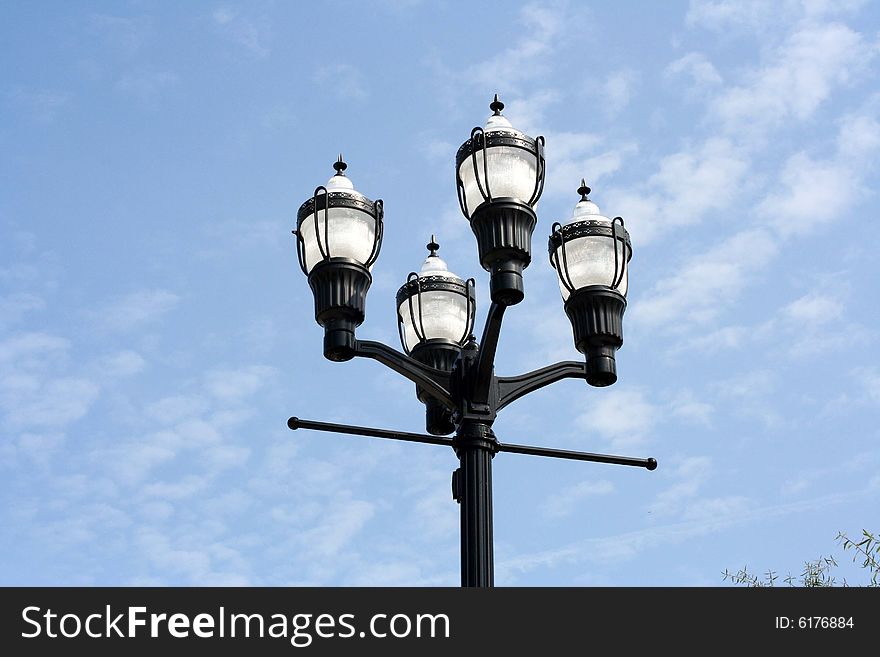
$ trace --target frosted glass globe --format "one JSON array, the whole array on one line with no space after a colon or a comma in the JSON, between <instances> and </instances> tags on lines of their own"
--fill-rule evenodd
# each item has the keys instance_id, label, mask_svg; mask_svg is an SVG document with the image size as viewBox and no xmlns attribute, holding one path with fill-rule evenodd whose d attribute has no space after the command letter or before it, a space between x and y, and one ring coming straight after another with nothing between
<instances>
[{"instance_id":1,"label":"frosted glass globe","mask_svg":"<svg viewBox=\"0 0 880 657\"><path fill-rule=\"evenodd\" d=\"M315 212L310 214L300 223L299 232L303 240L306 270L310 272L314 266L323 259L319 243L331 258L348 258L365 265L372 254L376 235L376 219L370 214L362 210L348 207L330 207L326 214L323 209L317 210L317 236L316 231ZM358 195L351 181L345 175L334 175L325 186L329 192L345 192Z\"/></svg>"},{"instance_id":2,"label":"frosted glass globe","mask_svg":"<svg viewBox=\"0 0 880 657\"><path fill-rule=\"evenodd\" d=\"M565 241L555 251L554 260L559 270L564 270L567 263L568 281L575 290L589 286L598 285L610 287L623 269L623 276L617 289L622 295L626 296L628 285L628 266L625 266L628 250L622 240L599 235L579 237ZM572 216L566 225L588 220L612 227L612 220L602 214L597 205L588 199L582 199L575 207ZM571 294L563 279L562 271L558 271L560 290L565 301ZM617 252L617 267L615 270L615 248Z\"/></svg>"},{"instance_id":3,"label":"frosted glass globe","mask_svg":"<svg viewBox=\"0 0 880 657\"><path fill-rule=\"evenodd\" d=\"M525 204L530 200L534 192L537 175L537 166L535 154L521 148L510 146L490 146L486 151L486 164L482 148L475 152L477 168L475 174L473 156L468 157L460 163L458 172L464 187L464 191L468 212L472 214L477 207L485 201L478 184L478 177L485 193L491 192L493 199L508 197L514 198ZM526 135L513 127L505 117L500 115L491 115L483 129L487 135L501 130L518 137L529 139ZM488 191L486 186L488 178Z\"/></svg>"},{"instance_id":4,"label":"frosted glass globe","mask_svg":"<svg viewBox=\"0 0 880 657\"><path fill-rule=\"evenodd\" d=\"M415 328L417 325L420 333L423 329L425 339L441 339L460 344L467 336L470 321L467 297L460 292L443 290L427 290L423 287L421 294L421 312L419 306L419 296L415 294L401 302L398 309L402 325L403 348L409 353L421 340ZM435 254L427 258L417 276L423 279L435 277L461 284L463 293L466 289L464 281L449 271L445 262Z\"/></svg>"}]
</instances>

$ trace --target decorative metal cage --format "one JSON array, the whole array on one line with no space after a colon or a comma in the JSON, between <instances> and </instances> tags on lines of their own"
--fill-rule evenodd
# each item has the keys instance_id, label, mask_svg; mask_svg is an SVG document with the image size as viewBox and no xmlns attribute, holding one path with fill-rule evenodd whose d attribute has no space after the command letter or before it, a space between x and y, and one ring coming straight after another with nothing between
<instances>
[{"instance_id":1,"label":"decorative metal cage","mask_svg":"<svg viewBox=\"0 0 880 657\"><path fill-rule=\"evenodd\" d=\"M302 233L303 223L311 217L314 224L316 240L322 263L338 256L333 253L329 232L329 210L339 208L344 208L358 211L372 218L374 222L374 236L370 254L366 261L359 264L369 269L375 262L379 254L383 237L384 223L383 224L384 208L382 199L372 201L358 192L328 191L325 186L318 186L312 197L304 202L300 207L297 214L297 228L294 232L297 240L297 252L300 266L304 274L309 275L306 259L305 245Z\"/></svg>"},{"instance_id":2,"label":"decorative metal cage","mask_svg":"<svg viewBox=\"0 0 880 657\"><path fill-rule=\"evenodd\" d=\"M433 275L421 276L415 272L410 272L407 277L407 281L398 291L396 297L398 327L401 343L408 354L419 345L441 342L447 342L445 338L436 338L428 337L424 326L423 295L430 292L441 291L462 295L466 300L466 324L459 338L451 342L461 348L473 331L476 307L475 298L475 278L470 278L465 281L449 277ZM419 341L414 345L408 345L405 336L405 320L399 310L406 303L408 307L411 327Z\"/></svg>"},{"instance_id":3,"label":"decorative metal cage","mask_svg":"<svg viewBox=\"0 0 880 657\"><path fill-rule=\"evenodd\" d=\"M628 263L632 256L632 247L630 237L625 228L623 218L618 216L610 222L595 220L586 220L574 222L563 226L558 221L553 224L548 246L551 264L557 272L560 281L570 295L579 288L573 283L569 270L567 250L566 245L576 239L586 237L603 237L613 240L614 271L606 287L617 291L627 272Z\"/></svg>"},{"instance_id":4,"label":"decorative metal cage","mask_svg":"<svg viewBox=\"0 0 880 657\"><path fill-rule=\"evenodd\" d=\"M517 132L504 130L485 131L482 127L475 127L471 132L470 138L461 145L456 154L456 183L459 203L463 215L470 219L475 208L468 208L464 184L460 173L462 163L470 159L475 179L484 202L494 201L496 197L492 194L491 173L488 163L488 149L505 146L524 150L535 158L535 178L533 190L528 199L522 199L529 207L534 207L543 192L545 174L544 137L540 136L535 139Z\"/></svg>"}]
</instances>

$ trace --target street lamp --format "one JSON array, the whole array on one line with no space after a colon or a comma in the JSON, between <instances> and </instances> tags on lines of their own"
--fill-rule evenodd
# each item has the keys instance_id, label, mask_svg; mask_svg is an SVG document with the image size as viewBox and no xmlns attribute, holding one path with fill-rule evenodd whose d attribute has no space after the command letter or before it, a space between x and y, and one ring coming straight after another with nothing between
<instances>
[{"instance_id":1,"label":"street lamp","mask_svg":"<svg viewBox=\"0 0 880 657\"><path fill-rule=\"evenodd\" d=\"M302 204L297 214L297 252L301 270L306 274L314 296L316 322L325 328L324 354L329 360L344 361L354 356L354 329L364 321L366 296L372 281L370 271L378 256L383 235L383 204L381 200L372 201L354 189L352 182L344 175L347 165L340 154L334 166L335 173L325 186L317 186L312 197Z\"/></svg>"},{"instance_id":2,"label":"street lamp","mask_svg":"<svg viewBox=\"0 0 880 657\"><path fill-rule=\"evenodd\" d=\"M427 246L429 254L419 272L411 272L396 296L398 325L402 345L406 353L421 363L446 372L451 372L464 344L472 333L476 306L473 278L464 281L449 271L445 262L437 254L439 247L433 237ZM426 405L426 427L430 434L445 435L450 433L455 429L451 411L424 390L417 386L417 397Z\"/></svg>"},{"instance_id":3,"label":"street lamp","mask_svg":"<svg viewBox=\"0 0 880 657\"><path fill-rule=\"evenodd\" d=\"M548 246L552 266L556 269L566 312L572 324L576 348L586 356L587 382L599 387L613 384L617 380L615 353L622 345L622 319L625 308L628 283L628 263L632 256L631 242L621 217L610 219L602 215L598 207L588 197L591 190L583 179L578 192L581 196L568 223L564 225L554 222Z\"/></svg>"},{"instance_id":4,"label":"street lamp","mask_svg":"<svg viewBox=\"0 0 880 657\"><path fill-rule=\"evenodd\" d=\"M580 378L595 386L608 386L617 380L615 353L622 345L622 324L632 247L621 218L606 218L589 198L590 189L581 180L580 197L570 222L554 224L549 239L550 260L557 273L566 311L572 324L575 345L586 361L564 361L514 377L497 377L493 368L504 311L524 299L523 270L531 263L531 237L537 223L535 209L545 183L544 137L533 138L515 129L501 113L504 106L495 95L486 127L475 127L456 155L456 184L461 209L476 236L481 266L490 273L490 304L479 344L473 334L476 300L474 279L463 280L449 271L432 236L428 256L419 272L411 272L396 296L397 319L403 353L379 342L356 339L355 330L364 321L366 297L382 241L383 204L359 194L345 175L346 165L341 155L333 166L337 173L300 206L295 233L299 262L315 297L315 320L325 329L324 356L342 362L355 357L373 358L416 384L417 397L425 406L428 435L291 418L288 427L361 435L452 447L461 462L452 479L453 496L461 507L461 561L463 586L492 586L494 582L492 523L492 459L498 451L642 467L654 471L656 460L500 443L491 428L499 411L523 395L565 378Z\"/></svg>"},{"instance_id":5,"label":"street lamp","mask_svg":"<svg viewBox=\"0 0 880 657\"><path fill-rule=\"evenodd\" d=\"M490 273L490 291L492 301L506 305L514 305L523 299L522 271L531 262L531 239L537 220L534 210L543 190L545 166L542 136L533 138L514 128L501 113L504 107L496 95L489 108L493 111L484 128L473 127L470 138L463 143L456 154L456 182L461 210L468 219L477 241L481 266Z\"/></svg>"}]
</instances>

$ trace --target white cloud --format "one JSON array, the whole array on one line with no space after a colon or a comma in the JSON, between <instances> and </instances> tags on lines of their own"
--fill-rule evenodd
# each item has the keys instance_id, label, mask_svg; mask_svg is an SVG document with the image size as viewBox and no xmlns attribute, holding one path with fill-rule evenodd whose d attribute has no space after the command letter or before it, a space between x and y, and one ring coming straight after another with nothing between
<instances>
[{"instance_id":1,"label":"white cloud","mask_svg":"<svg viewBox=\"0 0 880 657\"><path fill-rule=\"evenodd\" d=\"M130 350L122 350L104 357L99 360L99 368L101 373L106 376L115 377L125 377L140 373L144 368L147 362L137 352Z\"/></svg>"},{"instance_id":2,"label":"white cloud","mask_svg":"<svg viewBox=\"0 0 880 657\"><path fill-rule=\"evenodd\" d=\"M726 326L705 333L689 340L688 345L699 350L710 353L716 352L722 350L737 348L746 342L753 332L749 327L743 326Z\"/></svg>"},{"instance_id":3,"label":"white cloud","mask_svg":"<svg viewBox=\"0 0 880 657\"><path fill-rule=\"evenodd\" d=\"M845 302L848 296L848 286L842 282L839 272L835 277L834 291L827 291L823 288L815 289L780 307L770 318L750 326L737 325L724 327L691 338L675 347L674 351L696 348L709 353L738 348L753 348L778 350L784 345L785 352L792 358L810 358L819 353L827 353L865 343L875 337L874 332L857 322L849 319L847 332L839 332L837 321L845 315Z\"/></svg>"},{"instance_id":4,"label":"white cloud","mask_svg":"<svg viewBox=\"0 0 880 657\"><path fill-rule=\"evenodd\" d=\"M296 127L297 123L297 118L295 110L292 106L281 104L275 104L264 111L259 117L259 121L263 128L272 131L277 131L281 132L288 131Z\"/></svg>"},{"instance_id":5,"label":"white cloud","mask_svg":"<svg viewBox=\"0 0 880 657\"><path fill-rule=\"evenodd\" d=\"M266 57L270 54L270 50L266 43L268 35L268 31L263 22L242 16L235 10L224 6L215 10L212 14L212 19L219 33L242 49L255 59L261 59Z\"/></svg>"},{"instance_id":6,"label":"white cloud","mask_svg":"<svg viewBox=\"0 0 880 657\"><path fill-rule=\"evenodd\" d=\"M711 425L711 418L715 410L713 406L706 402L700 400L690 391L686 390L677 394L669 405L670 410L673 415L694 423L706 426Z\"/></svg>"},{"instance_id":7,"label":"white cloud","mask_svg":"<svg viewBox=\"0 0 880 657\"><path fill-rule=\"evenodd\" d=\"M712 462L710 458L703 456L694 456L681 459L671 467L668 475L675 481L672 485L657 495L653 502L649 505L652 510L658 514L667 515L681 512L687 501L695 497L702 486L708 479L712 468Z\"/></svg>"},{"instance_id":8,"label":"white cloud","mask_svg":"<svg viewBox=\"0 0 880 657\"><path fill-rule=\"evenodd\" d=\"M774 15L774 3L778 7L779 3L768 2L767 0L691 0L685 20L688 25L693 27L697 26L720 31L735 26L742 26L757 27L769 21Z\"/></svg>"},{"instance_id":9,"label":"white cloud","mask_svg":"<svg viewBox=\"0 0 880 657\"><path fill-rule=\"evenodd\" d=\"M124 331L130 330L155 321L176 307L180 300L179 296L169 291L161 289L135 291L117 299L98 311L92 313L102 327L109 330Z\"/></svg>"},{"instance_id":10,"label":"white cloud","mask_svg":"<svg viewBox=\"0 0 880 657\"><path fill-rule=\"evenodd\" d=\"M172 395L161 399L148 405L145 410L148 416L164 424L173 424L187 418L191 418L202 414L207 408L207 403L201 397L189 395Z\"/></svg>"},{"instance_id":11,"label":"white cloud","mask_svg":"<svg viewBox=\"0 0 880 657\"><path fill-rule=\"evenodd\" d=\"M141 490L141 494L147 497L154 497L169 500L179 500L191 498L197 494L204 491L209 483L207 478L203 476L189 475L179 480L168 482L155 482L145 485Z\"/></svg>"},{"instance_id":12,"label":"white cloud","mask_svg":"<svg viewBox=\"0 0 880 657\"><path fill-rule=\"evenodd\" d=\"M631 234L641 244L645 244L674 228L699 223L709 212L726 209L738 195L742 180L749 167L749 157L729 139L711 138L693 148L679 151L662 159L658 170L642 184L630 189L610 188L607 194L609 207L615 208L614 213L624 216Z\"/></svg>"},{"instance_id":13,"label":"white cloud","mask_svg":"<svg viewBox=\"0 0 880 657\"><path fill-rule=\"evenodd\" d=\"M691 0L685 21L690 27L701 27L720 32L725 32L735 29L745 29L763 32L772 27L802 19L823 19L838 14L851 12L863 6L866 0Z\"/></svg>"},{"instance_id":14,"label":"white cloud","mask_svg":"<svg viewBox=\"0 0 880 657\"><path fill-rule=\"evenodd\" d=\"M66 351L70 344L66 339L40 332L31 332L8 338L0 343L0 362L9 363L13 362L25 367L33 366L37 360L41 360L59 352Z\"/></svg>"},{"instance_id":15,"label":"white cloud","mask_svg":"<svg viewBox=\"0 0 880 657\"><path fill-rule=\"evenodd\" d=\"M166 88L178 82L179 78L175 73L168 71L142 71L125 73L116 83L116 89L133 97L149 110L157 107L162 94Z\"/></svg>"},{"instance_id":16,"label":"white cloud","mask_svg":"<svg viewBox=\"0 0 880 657\"><path fill-rule=\"evenodd\" d=\"M564 198L569 208L573 208L578 199L576 191L582 178L586 179L588 184L596 190L591 198L603 206L602 199L606 197L601 181L620 170L626 159L639 151L636 142L624 142L609 146L602 143L602 138L590 133L563 133L547 133L547 169L543 199Z\"/></svg>"},{"instance_id":17,"label":"white cloud","mask_svg":"<svg viewBox=\"0 0 880 657\"><path fill-rule=\"evenodd\" d=\"M635 92L635 88L638 82L638 74L631 70L619 70L609 74L602 85L601 92L604 102L604 110L608 116L612 117L624 109L630 102Z\"/></svg>"},{"instance_id":18,"label":"white cloud","mask_svg":"<svg viewBox=\"0 0 880 657\"><path fill-rule=\"evenodd\" d=\"M51 123L62 109L69 105L72 97L69 93L60 90L44 89L39 90L18 88L6 94L8 101L22 110L32 119L41 123Z\"/></svg>"},{"instance_id":19,"label":"white cloud","mask_svg":"<svg viewBox=\"0 0 880 657\"><path fill-rule=\"evenodd\" d=\"M36 310L41 310L45 308L45 303L42 298L30 293L20 292L11 294L5 297L0 297L0 329L8 327L19 322L29 313Z\"/></svg>"},{"instance_id":20,"label":"white cloud","mask_svg":"<svg viewBox=\"0 0 880 657\"><path fill-rule=\"evenodd\" d=\"M206 449L204 453L206 465L210 466L212 473L230 468L242 466L246 463L250 456L251 451L249 448L235 445L225 444L220 445L214 445Z\"/></svg>"},{"instance_id":21,"label":"white cloud","mask_svg":"<svg viewBox=\"0 0 880 657\"><path fill-rule=\"evenodd\" d=\"M16 428L41 427L61 428L79 419L85 415L99 395L99 385L85 377L67 376L52 377L51 373L65 363L70 343L65 339L43 333L33 332L9 338L0 343L0 406L5 422Z\"/></svg>"},{"instance_id":22,"label":"white cloud","mask_svg":"<svg viewBox=\"0 0 880 657\"><path fill-rule=\"evenodd\" d=\"M222 7L215 10L212 15L214 22L219 25L226 25L232 22L237 14L234 11L228 8Z\"/></svg>"},{"instance_id":23,"label":"white cloud","mask_svg":"<svg viewBox=\"0 0 880 657\"><path fill-rule=\"evenodd\" d=\"M648 401L644 393L638 390L617 388L608 391L595 401L590 409L577 417L576 423L585 430L599 433L614 449L626 449L643 446L658 420L658 407Z\"/></svg>"},{"instance_id":24,"label":"white cloud","mask_svg":"<svg viewBox=\"0 0 880 657\"><path fill-rule=\"evenodd\" d=\"M865 180L873 164L873 157L880 148L880 125L872 115L850 115L842 121L836 139L836 152L831 158L817 159L802 150L788 158L773 189L758 205L756 210L759 215L767 218L783 237L807 234L826 224L844 217L853 206L866 195Z\"/></svg>"},{"instance_id":25,"label":"white cloud","mask_svg":"<svg viewBox=\"0 0 880 657\"><path fill-rule=\"evenodd\" d=\"M109 475L115 482L129 486L135 486L148 476L152 469L175 458L177 450L166 442L161 435L148 436L145 440L131 443L103 452L97 450L92 453L92 458L97 459L107 470Z\"/></svg>"},{"instance_id":26,"label":"white cloud","mask_svg":"<svg viewBox=\"0 0 880 657\"><path fill-rule=\"evenodd\" d=\"M548 109L561 100L562 96L559 92L549 89L536 89L527 94L509 94L504 97L505 106L504 114L514 127L531 135L544 134L543 130L546 126L545 115Z\"/></svg>"},{"instance_id":27,"label":"white cloud","mask_svg":"<svg viewBox=\"0 0 880 657\"><path fill-rule=\"evenodd\" d=\"M501 94L515 94L524 92L524 83L544 73L551 64L551 55L565 39L566 26L565 21L566 6L544 6L537 4L528 4L520 10L519 21L523 27L517 32L526 36L496 55L484 61L479 62L466 69L461 77L482 89L494 90Z\"/></svg>"},{"instance_id":28,"label":"white cloud","mask_svg":"<svg viewBox=\"0 0 880 657\"><path fill-rule=\"evenodd\" d=\"M413 499L413 509L416 523L423 538L436 540L445 540L456 534L460 526L460 519L456 508L449 504L450 499L447 487L448 475L444 473L438 477L424 477L423 481L427 484Z\"/></svg>"},{"instance_id":29,"label":"white cloud","mask_svg":"<svg viewBox=\"0 0 880 657\"><path fill-rule=\"evenodd\" d=\"M345 100L361 101L368 97L369 93L367 82L362 72L355 65L340 63L338 64L330 64L319 67L314 73L313 80L339 98Z\"/></svg>"},{"instance_id":30,"label":"white cloud","mask_svg":"<svg viewBox=\"0 0 880 657\"><path fill-rule=\"evenodd\" d=\"M795 323L799 329L803 329L804 325L812 325L823 324L835 320L841 316L843 305L840 298L817 292L811 292L799 298L785 306L781 309L781 314L790 321Z\"/></svg>"},{"instance_id":31,"label":"white cloud","mask_svg":"<svg viewBox=\"0 0 880 657\"><path fill-rule=\"evenodd\" d=\"M597 481L584 481L579 483L551 496L544 504L544 511L549 517L560 518L571 515L582 502L590 497L611 494L615 489L611 481L603 480Z\"/></svg>"},{"instance_id":32,"label":"white cloud","mask_svg":"<svg viewBox=\"0 0 880 657\"><path fill-rule=\"evenodd\" d=\"M15 442L16 452L28 458L44 467L46 467L51 459L58 449L63 443L65 438L63 434L59 433L36 433L26 432L18 436Z\"/></svg>"},{"instance_id":33,"label":"white cloud","mask_svg":"<svg viewBox=\"0 0 880 657\"><path fill-rule=\"evenodd\" d=\"M206 375L206 388L210 394L224 401L231 401L240 400L253 394L272 380L276 374L276 370L268 366L255 365L233 370L231 369L213 371Z\"/></svg>"},{"instance_id":34,"label":"white cloud","mask_svg":"<svg viewBox=\"0 0 880 657\"><path fill-rule=\"evenodd\" d=\"M669 64L663 73L667 78L684 74L690 77L692 83L696 89L704 89L714 87L722 83L722 77L714 66L702 52L691 52Z\"/></svg>"},{"instance_id":35,"label":"white cloud","mask_svg":"<svg viewBox=\"0 0 880 657\"><path fill-rule=\"evenodd\" d=\"M859 165L868 163L880 147L880 124L877 120L877 104L880 100L879 96L873 96L864 111L846 115L840 123L836 141L837 153L837 158L852 165Z\"/></svg>"},{"instance_id":36,"label":"white cloud","mask_svg":"<svg viewBox=\"0 0 880 657\"><path fill-rule=\"evenodd\" d=\"M301 544L304 552L314 559L328 559L337 555L361 530L374 514L375 509L373 504L362 500L339 500L329 508L325 509L318 524L299 533L298 540Z\"/></svg>"},{"instance_id":37,"label":"white cloud","mask_svg":"<svg viewBox=\"0 0 880 657\"><path fill-rule=\"evenodd\" d=\"M206 550L174 547L169 536L162 532L152 528L143 528L136 532L135 541L139 553L145 557L160 573L170 573L186 579L191 582L200 583L211 570L211 559Z\"/></svg>"},{"instance_id":38,"label":"white cloud","mask_svg":"<svg viewBox=\"0 0 880 657\"><path fill-rule=\"evenodd\" d=\"M858 368L855 373L861 382L861 386L865 393L868 399L876 403L880 403L880 371L876 367L872 368Z\"/></svg>"},{"instance_id":39,"label":"white cloud","mask_svg":"<svg viewBox=\"0 0 880 657\"><path fill-rule=\"evenodd\" d=\"M728 134L747 135L759 140L767 129L777 127L787 121L803 121L811 117L819 106L828 99L835 87L845 84L867 67L877 52L877 45L866 43L862 35L839 23L810 23L793 32L782 46L770 52L765 65L748 73L744 84L726 89L711 101L709 116L716 118Z\"/></svg>"},{"instance_id":40,"label":"white cloud","mask_svg":"<svg viewBox=\"0 0 880 657\"><path fill-rule=\"evenodd\" d=\"M794 419L791 415L780 411L781 407L778 379L775 371L757 369L752 371L743 371L732 376L711 383L708 387L722 400L730 400L724 407L729 414L747 418L756 418L762 422L765 428L771 428L779 431L792 423ZM756 432L763 427L755 427Z\"/></svg>"},{"instance_id":41,"label":"white cloud","mask_svg":"<svg viewBox=\"0 0 880 657\"><path fill-rule=\"evenodd\" d=\"M163 435L170 435L172 439L166 442L177 446L203 449L209 446L221 443L222 439L221 433L213 423L199 418L186 419L176 425L172 433L163 433Z\"/></svg>"},{"instance_id":42,"label":"white cloud","mask_svg":"<svg viewBox=\"0 0 880 657\"><path fill-rule=\"evenodd\" d=\"M0 404L6 412L6 418L13 426L28 427L62 427L83 417L97 398L99 393L99 387L90 381L82 378L60 378L48 382L33 394L25 395L0 396Z\"/></svg>"},{"instance_id":43,"label":"white cloud","mask_svg":"<svg viewBox=\"0 0 880 657\"><path fill-rule=\"evenodd\" d=\"M721 497L698 499L689 504L683 514L683 520L704 521L717 521L746 514L753 505L752 501L747 497L739 495L731 495Z\"/></svg>"},{"instance_id":44,"label":"white cloud","mask_svg":"<svg viewBox=\"0 0 880 657\"><path fill-rule=\"evenodd\" d=\"M634 303L630 314L631 320L643 326L676 332L688 331L717 318L720 313L735 302L742 290L770 260L777 251L776 243L772 235L760 228L736 233L709 250L682 263L674 273L657 281L651 289Z\"/></svg>"},{"instance_id":45,"label":"white cloud","mask_svg":"<svg viewBox=\"0 0 880 657\"><path fill-rule=\"evenodd\" d=\"M815 160L802 151L788 158L780 177L780 184L755 208L759 214L768 218L783 235L810 233L814 228L837 219L854 201L857 191L857 179L853 179L847 169L832 162ZM821 200L828 199L828 203Z\"/></svg>"},{"instance_id":46,"label":"white cloud","mask_svg":"<svg viewBox=\"0 0 880 657\"><path fill-rule=\"evenodd\" d=\"M94 14L89 17L89 28L92 33L101 37L112 47L128 57L135 55L147 42L153 34L152 20L147 17L124 17L101 14Z\"/></svg>"}]
</instances>

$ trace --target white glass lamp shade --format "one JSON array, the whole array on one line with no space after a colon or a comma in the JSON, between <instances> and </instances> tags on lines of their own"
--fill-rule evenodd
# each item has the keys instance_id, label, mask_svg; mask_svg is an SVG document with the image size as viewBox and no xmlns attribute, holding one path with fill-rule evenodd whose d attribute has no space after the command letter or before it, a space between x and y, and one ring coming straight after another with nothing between
<instances>
[{"instance_id":1,"label":"white glass lamp shade","mask_svg":"<svg viewBox=\"0 0 880 657\"><path fill-rule=\"evenodd\" d=\"M514 128L504 116L498 114L490 116L483 130L475 129L471 139L464 143L457 153L457 173L463 212L470 218L476 208L486 201L502 198L513 198L524 204L536 207L543 180L543 138L534 139Z\"/></svg>"},{"instance_id":2,"label":"white glass lamp shade","mask_svg":"<svg viewBox=\"0 0 880 657\"><path fill-rule=\"evenodd\" d=\"M300 253L303 269L309 274L316 264L328 258L346 258L370 268L378 254L378 244L381 239L382 210L380 201L374 202L355 191L352 182L344 175L340 173L331 178L325 186L326 194L319 188L314 197L302 205L298 217L298 234L301 241Z\"/></svg>"},{"instance_id":3,"label":"white glass lamp shade","mask_svg":"<svg viewBox=\"0 0 880 657\"><path fill-rule=\"evenodd\" d=\"M551 262L557 270L562 298L567 301L573 290L591 286L602 286L615 289L626 297L628 285L628 260L632 257L628 236L619 219L616 223L602 215L598 207L589 199L582 199L575 208L573 215L567 224L558 228L551 240Z\"/></svg>"},{"instance_id":4,"label":"white glass lamp shade","mask_svg":"<svg viewBox=\"0 0 880 657\"><path fill-rule=\"evenodd\" d=\"M449 271L445 262L436 255L430 255L419 272L411 274L406 284L402 286L397 296L398 312L402 345L408 354L416 345L429 340L440 340L459 345L463 344L471 331L474 311L472 286Z\"/></svg>"}]
</instances>

